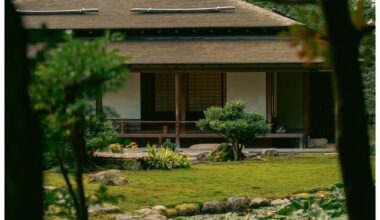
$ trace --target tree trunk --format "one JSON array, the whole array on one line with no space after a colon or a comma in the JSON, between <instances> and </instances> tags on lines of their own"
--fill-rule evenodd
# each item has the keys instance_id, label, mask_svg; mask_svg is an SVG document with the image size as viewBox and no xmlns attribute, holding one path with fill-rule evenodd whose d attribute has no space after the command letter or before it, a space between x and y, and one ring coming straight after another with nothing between
<instances>
[{"instance_id":1,"label":"tree trunk","mask_svg":"<svg viewBox=\"0 0 380 220\"><path fill-rule=\"evenodd\" d=\"M334 70L333 79L333 85L336 103L336 131L337 145L341 166L350 219L355 220L375 219L375 190L372 177L369 153L369 148L367 128L367 123L362 88L362 80L361 76L358 50L360 37L360 32L356 30L350 19L347 0L321 0L322 6L326 21L329 39L331 57Z\"/></svg>"},{"instance_id":2,"label":"tree trunk","mask_svg":"<svg viewBox=\"0 0 380 220\"><path fill-rule=\"evenodd\" d=\"M10 0L8 0L5 3L5 88L5 219L23 220L24 219L42 219L43 215L42 196L42 147L41 134L36 116L32 112L28 90L29 75L28 62L26 58L26 33L22 26L20 17L16 12Z\"/></svg>"},{"instance_id":3,"label":"tree trunk","mask_svg":"<svg viewBox=\"0 0 380 220\"><path fill-rule=\"evenodd\" d=\"M77 184L79 201L79 209L76 214L78 220L88 220L88 214L83 183L82 175L83 173L83 161L85 161L85 147L84 132L85 118L82 111L81 113L80 110L77 112L73 112L73 116L75 117L75 121L73 125L71 130L72 134L70 137L70 143L74 153L75 163L76 161L75 179ZM77 89L76 85L69 88L66 88L65 95L67 102L71 104L76 102L76 98L75 96Z\"/></svg>"},{"instance_id":4,"label":"tree trunk","mask_svg":"<svg viewBox=\"0 0 380 220\"><path fill-rule=\"evenodd\" d=\"M233 149L234 157L234 161L238 161L239 160L238 145L237 143L233 143L232 147Z\"/></svg>"}]
</instances>

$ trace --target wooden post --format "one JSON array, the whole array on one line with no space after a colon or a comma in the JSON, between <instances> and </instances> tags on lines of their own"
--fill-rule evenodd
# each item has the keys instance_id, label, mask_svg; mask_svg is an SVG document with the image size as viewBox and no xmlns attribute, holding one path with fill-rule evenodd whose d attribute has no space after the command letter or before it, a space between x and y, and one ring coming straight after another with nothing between
<instances>
[{"instance_id":1,"label":"wooden post","mask_svg":"<svg viewBox=\"0 0 380 220\"><path fill-rule=\"evenodd\" d=\"M124 120L122 117L120 123L121 123L120 126L121 131L119 132L122 134L124 134Z\"/></svg>"},{"instance_id":2,"label":"wooden post","mask_svg":"<svg viewBox=\"0 0 380 220\"><path fill-rule=\"evenodd\" d=\"M180 117L180 73L176 72L175 75L175 141L177 148L180 148L180 123L179 125Z\"/></svg>"},{"instance_id":3,"label":"wooden post","mask_svg":"<svg viewBox=\"0 0 380 220\"><path fill-rule=\"evenodd\" d=\"M180 94L181 99L180 102L180 116L181 122L185 122L186 120L186 98L187 84L187 80L186 73L182 73L180 79L181 83ZM183 131L186 129L186 125L187 124L183 123L181 125L181 131Z\"/></svg>"},{"instance_id":4,"label":"wooden post","mask_svg":"<svg viewBox=\"0 0 380 220\"><path fill-rule=\"evenodd\" d=\"M309 124L309 120L308 116L309 112L309 98L308 100L309 92L309 88L308 84L309 80L308 79L309 77L308 72L304 72L303 75L303 118L304 136L304 142L303 146L305 146L305 142L308 142L307 141L307 137L309 132L308 130ZM306 147L307 145L307 143L306 143Z\"/></svg>"}]
</instances>

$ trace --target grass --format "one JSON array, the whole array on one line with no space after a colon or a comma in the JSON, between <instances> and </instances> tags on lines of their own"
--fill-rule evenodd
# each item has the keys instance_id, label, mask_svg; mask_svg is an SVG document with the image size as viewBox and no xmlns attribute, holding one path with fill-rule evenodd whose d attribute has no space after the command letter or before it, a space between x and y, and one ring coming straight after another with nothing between
<instances>
[{"instance_id":1,"label":"grass","mask_svg":"<svg viewBox=\"0 0 380 220\"><path fill-rule=\"evenodd\" d=\"M193 165L190 169L179 169L170 171L162 170L138 171L124 171L129 180L130 184L126 186L109 186L108 189L111 194L120 194L125 196L125 201L120 203L119 206L124 211L130 211L138 209L145 206L149 206L161 204L168 206L189 202L202 202L210 200L222 200L232 196L246 195L251 196L276 197L285 196L293 193L306 191L327 186L341 181L337 157L334 155L310 155L306 156L294 156L273 158L262 161L248 161ZM64 186L64 181L59 173L45 172L45 185ZM98 185L93 183L85 183L87 193L91 193L97 189ZM86 173L85 180L89 176Z\"/></svg>"}]
</instances>

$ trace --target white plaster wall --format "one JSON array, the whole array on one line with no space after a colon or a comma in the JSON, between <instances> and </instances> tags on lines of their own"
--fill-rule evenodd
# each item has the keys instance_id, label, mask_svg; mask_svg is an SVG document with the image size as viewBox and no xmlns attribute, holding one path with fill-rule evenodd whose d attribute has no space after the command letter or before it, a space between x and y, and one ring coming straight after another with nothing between
<instances>
[{"instance_id":1,"label":"white plaster wall","mask_svg":"<svg viewBox=\"0 0 380 220\"><path fill-rule=\"evenodd\" d=\"M141 111L140 88L140 73L136 73L130 72L126 82L123 87L118 90L114 92L110 92L105 94L103 98L103 106L111 107L115 111L119 114L120 117L127 119L141 119Z\"/></svg>"},{"instance_id":2,"label":"white plaster wall","mask_svg":"<svg viewBox=\"0 0 380 220\"><path fill-rule=\"evenodd\" d=\"M241 99L247 103L247 111L255 111L262 114L266 116L266 72L231 72L226 74L226 97L227 101L235 100L237 99Z\"/></svg>"}]
</instances>

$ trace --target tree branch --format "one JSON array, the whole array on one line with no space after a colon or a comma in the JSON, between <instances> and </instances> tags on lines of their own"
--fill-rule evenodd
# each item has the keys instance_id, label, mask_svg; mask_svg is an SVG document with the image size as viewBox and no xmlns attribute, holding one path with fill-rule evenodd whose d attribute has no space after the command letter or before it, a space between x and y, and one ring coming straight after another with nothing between
<instances>
[{"instance_id":1,"label":"tree branch","mask_svg":"<svg viewBox=\"0 0 380 220\"><path fill-rule=\"evenodd\" d=\"M57 152L55 152L55 156L58 162L59 166L59 167L64 178L64 179L69 191L69 193L71 196L73 200L74 205L77 212L78 212L79 208L79 204L76 196L70 181L67 174L68 174L68 172L65 168L63 164L62 159Z\"/></svg>"}]
</instances>

